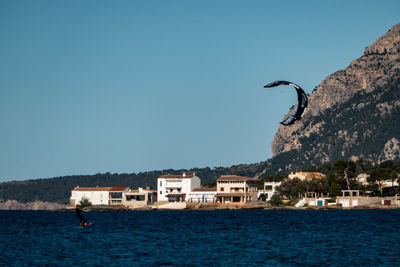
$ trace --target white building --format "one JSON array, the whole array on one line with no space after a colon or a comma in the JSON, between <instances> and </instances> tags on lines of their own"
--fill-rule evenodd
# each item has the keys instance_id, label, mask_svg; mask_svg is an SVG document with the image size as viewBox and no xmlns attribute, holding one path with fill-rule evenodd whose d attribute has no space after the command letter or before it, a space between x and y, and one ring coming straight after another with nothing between
<instances>
[{"instance_id":1,"label":"white building","mask_svg":"<svg viewBox=\"0 0 400 267\"><path fill-rule=\"evenodd\" d=\"M128 192L124 192L123 194L123 198L122 203L123 205L129 208L137 208L144 207L150 204L152 204L156 201L157 191L148 189L144 189L139 187L138 190L129 190Z\"/></svg>"},{"instance_id":2,"label":"white building","mask_svg":"<svg viewBox=\"0 0 400 267\"><path fill-rule=\"evenodd\" d=\"M188 193L186 198L186 202L198 202L196 203L203 202L215 202L215 197L217 193L217 189L215 188L197 188Z\"/></svg>"},{"instance_id":3,"label":"white building","mask_svg":"<svg viewBox=\"0 0 400 267\"><path fill-rule=\"evenodd\" d=\"M342 192L342 196L337 196L336 201L339 204L343 207L346 208L359 206L360 195L360 191L358 190L341 190Z\"/></svg>"},{"instance_id":4,"label":"white building","mask_svg":"<svg viewBox=\"0 0 400 267\"><path fill-rule=\"evenodd\" d=\"M281 182L264 182L264 186L263 189L258 191L258 198L263 195L266 197L265 201L270 201L272 197L275 193L276 191L276 187L277 187L281 185Z\"/></svg>"},{"instance_id":5,"label":"white building","mask_svg":"<svg viewBox=\"0 0 400 267\"><path fill-rule=\"evenodd\" d=\"M297 178L303 181L304 180L321 179L326 178L326 175L318 172L291 172L288 176L289 179L291 180Z\"/></svg>"},{"instance_id":6,"label":"white building","mask_svg":"<svg viewBox=\"0 0 400 267\"><path fill-rule=\"evenodd\" d=\"M362 174L358 174L357 178L356 176L356 181L361 184L363 185L367 185L369 184L368 181L368 177L371 176L365 173L360 173Z\"/></svg>"},{"instance_id":7,"label":"white building","mask_svg":"<svg viewBox=\"0 0 400 267\"><path fill-rule=\"evenodd\" d=\"M122 205L122 196L123 192L129 191L129 187L82 187L76 186L71 192L70 203L72 207L80 203L83 199L87 199L94 205Z\"/></svg>"},{"instance_id":8,"label":"white building","mask_svg":"<svg viewBox=\"0 0 400 267\"><path fill-rule=\"evenodd\" d=\"M240 176L234 175L223 175L217 179L217 188L216 201L220 203L244 203L248 202L257 201L258 190L257 187L259 179Z\"/></svg>"},{"instance_id":9,"label":"white building","mask_svg":"<svg viewBox=\"0 0 400 267\"><path fill-rule=\"evenodd\" d=\"M173 202L178 201L185 201L186 195L196 188L200 188L200 178L194 174L188 174L184 173L181 175L173 175L169 174L160 176L157 180L157 201L161 202L164 201L168 201Z\"/></svg>"}]
</instances>

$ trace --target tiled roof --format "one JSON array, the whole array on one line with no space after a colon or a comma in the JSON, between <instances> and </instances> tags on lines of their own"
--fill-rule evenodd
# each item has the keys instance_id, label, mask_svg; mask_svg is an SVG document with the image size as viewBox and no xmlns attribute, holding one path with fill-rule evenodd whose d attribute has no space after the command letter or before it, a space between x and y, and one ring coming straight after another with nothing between
<instances>
[{"instance_id":1,"label":"tiled roof","mask_svg":"<svg viewBox=\"0 0 400 267\"><path fill-rule=\"evenodd\" d=\"M126 191L124 190L128 189L128 187L111 187L109 191L118 191L116 192L122 191Z\"/></svg>"},{"instance_id":2,"label":"tiled roof","mask_svg":"<svg viewBox=\"0 0 400 267\"><path fill-rule=\"evenodd\" d=\"M162 175L158 178L180 178L178 179L185 178L191 178L195 176L195 173L191 173L193 174L180 174L182 175L170 174Z\"/></svg>"},{"instance_id":3,"label":"tiled roof","mask_svg":"<svg viewBox=\"0 0 400 267\"><path fill-rule=\"evenodd\" d=\"M126 193L139 193L139 190L131 190Z\"/></svg>"},{"instance_id":4,"label":"tiled roof","mask_svg":"<svg viewBox=\"0 0 400 267\"><path fill-rule=\"evenodd\" d=\"M143 190L146 191L153 193L157 193L157 190L145 189Z\"/></svg>"},{"instance_id":5,"label":"tiled roof","mask_svg":"<svg viewBox=\"0 0 400 267\"><path fill-rule=\"evenodd\" d=\"M243 176L231 175L222 175L221 177L216 180L219 181L251 181L257 182L260 180L256 178L245 177Z\"/></svg>"},{"instance_id":6,"label":"tiled roof","mask_svg":"<svg viewBox=\"0 0 400 267\"><path fill-rule=\"evenodd\" d=\"M129 187L76 187L71 191L119 191L123 191L127 189Z\"/></svg>"},{"instance_id":7,"label":"tiled roof","mask_svg":"<svg viewBox=\"0 0 400 267\"><path fill-rule=\"evenodd\" d=\"M71 191L110 191L108 190L112 187L76 187Z\"/></svg>"},{"instance_id":8,"label":"tiled roof","mask_svg":"<svg viewBox=\"0 0 400 267\"><path fill-rule=\"evenodd\" d=\"M142 193L157 193L157 192L156 190L144 189L143 188ZM137 190L131 190L126 193L136 193L134 194L140 193L140 191L136 189Z\"/></svg>"}]
</instances>

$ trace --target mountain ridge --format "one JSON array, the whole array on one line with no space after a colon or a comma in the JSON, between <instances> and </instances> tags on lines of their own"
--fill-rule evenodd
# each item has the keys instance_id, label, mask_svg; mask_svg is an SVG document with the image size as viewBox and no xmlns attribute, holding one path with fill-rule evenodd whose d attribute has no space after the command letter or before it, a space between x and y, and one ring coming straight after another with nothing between
<instances>
[{"instance_id":1,"label":"mountain ridge","mask_svg":"<svg viewBox=\"0 0 400 267\"><path fill-rule=\"evenodd\" d=\"M330 132L336 132L338 136L343 135L345 129L332 122L332 117L325 116L328 112L332 116L340 116L344 120L348 120L350 116L343 116L341 106L355 98L360 102L354 107L360 111L364 106L386 92L391 91L393 99L388 99L381 103L376 103L376 109L380 111L381 115L393 117L399 113L400 102L397 94L400 74L400 23L390 28L387 33L377 39L374 43L367 47L361 57L352 61L346 69L337 71L325 78L309 96L309 106L302 120L289 127L280 126L271 144L273 160L288 152L297 158L304 156L314 160L313 164L321 164L339 159L331 150L338 148L334 145L327 146L322 143L317 143L312 147L304 147L311 144L310 140L323 133L328 134L325 128L330 128ZM399 138L395 129L395 136L387 136L386 143L381 147L382 151L386 151L383 156L377 161L392 160L399 157L394 148L398 148ZM375 162L374 157L376 153L348 151L341 156L351 158L362 158L371 159ZM361 145L369 145L370 139L347 138L348 144L355 141L362 142ZM364 118L364 123L372 123L368 118ZM357 135L354 130L351 134L347 130L346 135L352 134ZM393 128L399 127L393 124ZM321 148L315 150L315 146Z\"/></svg>"}]
</instances>

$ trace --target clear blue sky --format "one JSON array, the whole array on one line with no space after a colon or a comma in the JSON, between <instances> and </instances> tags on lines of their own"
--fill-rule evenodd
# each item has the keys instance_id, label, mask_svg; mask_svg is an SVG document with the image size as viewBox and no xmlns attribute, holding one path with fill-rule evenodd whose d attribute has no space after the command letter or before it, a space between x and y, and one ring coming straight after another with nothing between
<instances>
[{"instance_id":1,"label":"clear blue sky","mask_svg":"<svg viewBox=\"0 0 400 267\"><path fill-rule=\"evenodd\" d=\"M285 79L298 83L309 93L328 75L347 66L354 59L360 56L365 48L394 25L400 22L400 1L157 1L2 1L0 8L0 181L19 180L78 174L113 173L128 173L172 168L215 167L264 161L271 157L270 144L284 115L297 100L290 86L263 90L263 85L277 79Z\"/></svg>"}]
</instances>

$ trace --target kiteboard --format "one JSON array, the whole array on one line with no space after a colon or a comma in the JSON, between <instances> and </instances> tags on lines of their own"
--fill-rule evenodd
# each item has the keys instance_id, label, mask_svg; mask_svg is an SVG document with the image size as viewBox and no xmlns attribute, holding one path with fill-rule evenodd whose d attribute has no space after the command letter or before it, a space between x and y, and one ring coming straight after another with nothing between
<instances>
[{"instance_id":1,"label":"kiteboard","mask_svg":"<svg viewBox=\"0 0 400 267\"><path fill-rule=\"evenodd\" d=\"M85 224L81 224L78 226L82 227L86 227L92 225L92 223L83 223Z\"/></svg>"}]
</instances>

